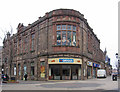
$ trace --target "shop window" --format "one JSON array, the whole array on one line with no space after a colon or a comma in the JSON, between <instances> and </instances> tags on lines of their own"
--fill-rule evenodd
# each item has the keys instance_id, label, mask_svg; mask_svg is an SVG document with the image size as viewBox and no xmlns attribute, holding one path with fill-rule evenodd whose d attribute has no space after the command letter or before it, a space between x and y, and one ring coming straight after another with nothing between
<instances>
[{"instance_id":1,"label":"shop window","mask_svg":"<svg viewBox=\"0 0 120 92\"><path fill-rule=\"evenodd\" d=\"M24 67L24 74L28 73L27 72L27 67L25 62Z\"/></svg>"},{"instance_id":2,"label":"shop window","mask_svg":"<svg viewBox=\"0 0 120 92\"><path fill-rule=\"evenodd\" d=\"M31 76L34 76L34 62L31 62Z\"/></svg>"},{"instance_id":3,"label":"shop window","mask_svg":"<svg viewBox=\"0 0 120 92\"><path fill-rule=\"evenodd\" d=\"M18 65L18 71L19 77L21 74L21 67L19 63Z\"/></svg>"},{"instance_id":4,"label":"shop window","mask_svg":"<svg viewBox=\"0 0 120 92\"><path fill-rule=\"evenodd\" d=\"M45 61L41 61L43 62L40 62L41 67L40 68L41 73L40 74L41 78L45 78Z\"/></svg>"},{"instance_id":5,"label":"shop window","mask_svg":"<svg viewBox=\"0 0 120 92\"><path fill-rule=\"evenodd\" d=\"M16 64L14 64L14 75L16 75Z\"/></svg>"},{"instance_id":6,"label":"shop window","mask_svg":"<svg viewBox=\"0 0 120 92\"><path fill-rule=\"evenodd\" d=\"M41 61L40 64L41 66L45 66L45 61Z\"/></svg>"},{"instance_id":7,"label":"shop window","mask_svg":"<svg viewBox=\"0 0 120 92\"><path fill-rule=\"evenodd\" d=\"M66 31L62 31L62 45L66 45Z\"/></svg>"},{"instance_id":8,"label":"shop window","mask_svg":"<svg viewBox=\"0 0 120 92\"><path fill-rule=\"evenodd\" d=\"M57 45L61 45L61 32L59 30L57 33Z\"/></svg>"}]
</instances>

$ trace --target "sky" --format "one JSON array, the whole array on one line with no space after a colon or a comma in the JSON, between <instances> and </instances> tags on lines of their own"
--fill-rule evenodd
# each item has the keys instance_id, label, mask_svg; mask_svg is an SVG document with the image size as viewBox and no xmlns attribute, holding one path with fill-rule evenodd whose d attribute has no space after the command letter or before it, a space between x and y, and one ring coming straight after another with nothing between
<instances>
[{"instance_id":1,"label":"sky","mask_svg":"<svg viewBox=\"0 0 120 92\"><path fill-rule=\"evenodd\" d=\"M115 55L118 51L118 1L120 0L1 0L0 3L0 36L2 39L0 39L0 45L2 45L2 40L4 38L5 34L6 31L10 31L11 27L12 27L14 35L17 31L17 29L18 23L22 23L26 26L29 24L33 23L35 21L41 16L41 17L45 15L45 13L56 9L62 8L69 9L73 9L78 11L83 14L84 14L84 16L87 20L91 28L93 28L93 32L97 35L98 39L100 39L100 48L104 51L106 47L107 51L107 55L111 58L111 64L112 64L114 68L116 63L116 59Z\"/></svg>"}]
</instances>

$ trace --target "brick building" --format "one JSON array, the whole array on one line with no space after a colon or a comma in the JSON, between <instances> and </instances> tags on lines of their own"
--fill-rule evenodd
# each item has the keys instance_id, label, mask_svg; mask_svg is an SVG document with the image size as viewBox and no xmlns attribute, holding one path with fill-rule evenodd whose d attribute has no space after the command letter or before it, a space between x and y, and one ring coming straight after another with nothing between
<instances>
[{"instance_id":1,"label":"brick building","mask_svg":"<svg viewBox=\"0 0 120 92\"><path fill-rule=\"evenodd\" d=\"M71 80L78 79L78 80L82 79L92 78L96 77L96 73L97 69L101 68L105 68L104 67L105 56L103 52L100 48L100 41L96 36L93 31L93 30L89 25L83 14L82 14L78 11L71 9L58 9L49 12L45 14L45 16L39 18L38 20L31 24L28 24L28 26L25 26L21 23L20 22L17 28L17 33L12 36L8 33L6 38L4 39L3 44L3 63L4 71L5 75L6 73L10 76L15 76L17 80L18 79L22 80L25 73L29 74L28 75L28 79L31 80L66 80L66 79Z\"/></svg>"}]
</instances>

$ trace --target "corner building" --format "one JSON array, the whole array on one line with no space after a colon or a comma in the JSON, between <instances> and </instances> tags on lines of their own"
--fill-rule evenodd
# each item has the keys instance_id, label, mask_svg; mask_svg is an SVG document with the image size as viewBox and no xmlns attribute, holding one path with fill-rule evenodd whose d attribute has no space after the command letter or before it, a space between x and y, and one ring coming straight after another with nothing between
<instances>
[{"instance_id":1,"label":"corner building","mask_svg":"<svg viewBox=\"0 0 120 92\"><path fill-rule=\"evenodd\" d=\"M45 14L45 16L39 18L38 20L31 24L28 24L28 26L25 26L21 23L20 22L17 28L17 33L12 36L9 35L11 34L7 34L7 38L5 40L4 38L3 55L4 58L3 63L4 69L4 73L6 73L10 76L13 76L21 80L23 79L25 73L29 74L28 75L28 80L83 80L88 78L92 78L96 77L96 75L97 69L104 68L104 62L105 56L103 52L100 48L100 41L96 36L93 31L93 30L89 25L83 14L82 14L78 11L71 9L58 9L49 12Z\"/></svg>"}]
</instances>

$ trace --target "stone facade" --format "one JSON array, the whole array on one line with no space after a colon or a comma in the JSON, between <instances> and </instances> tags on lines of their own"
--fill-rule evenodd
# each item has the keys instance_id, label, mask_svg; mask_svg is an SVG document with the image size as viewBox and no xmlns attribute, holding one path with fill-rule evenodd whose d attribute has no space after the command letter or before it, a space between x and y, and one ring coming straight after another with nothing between
<instances>
[{"instance_id":1,"label":"stone facade","mask_svg":"<svg viewBox=\"0 0 120 92\"><path fill-rule=\"evenodd\" d=\"M49 80L50 75L51 75L49 70L50 68L49 59L66 58L82 59L82 63L80 64L81 68L80 76L82 77L78 78L79 79L87 79L88 73L87 74L88 67L87 62L90 61L90 62L98 64L100 66L99 68L104 68L104 62L105 57L103 52L100 48L100 41L96 36L93 31L93 30L89 25L83 14L82 14L78 11L70 9L59 9L48 12L44 15L46 16L40 17L39 18L39 19L33 23L28 25L29 26L25 26L21 23L20 22L17 28L17 33L12 36L9 35L11 34L7 34L7 38L5 40L4 38L3 47L3 59L4 73L6 73L10 76L14 76L17 78L15 79L20 79L20 80L24 78L24 74L27 73L28 75L28 79L31 80ZM91 72L91 79L93 76L93 65L92 63L90 74ZM96 68L96 72L98 68L98 67Z\"/></svg>"}]
</instances>

